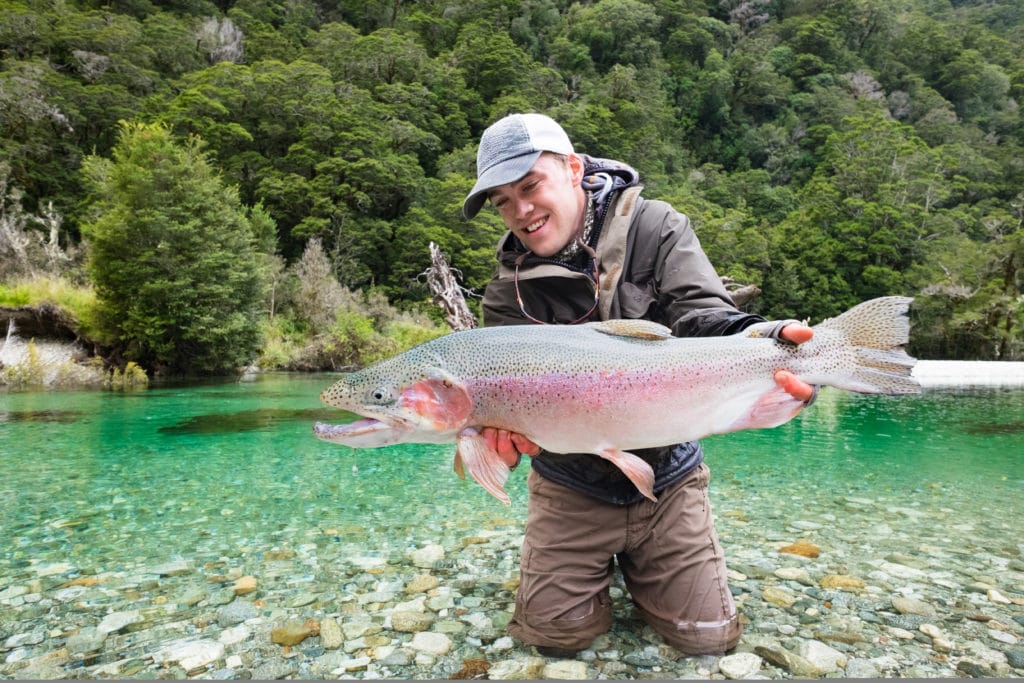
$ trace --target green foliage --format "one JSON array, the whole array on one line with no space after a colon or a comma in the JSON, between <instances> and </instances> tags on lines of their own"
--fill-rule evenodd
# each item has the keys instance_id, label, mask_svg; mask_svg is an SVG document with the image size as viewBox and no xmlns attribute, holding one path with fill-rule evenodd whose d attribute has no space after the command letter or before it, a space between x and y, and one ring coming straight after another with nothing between
<instances>
[{"instance_id":1,"label":"green foliage","mask_svg":"<svg viewBox=\"0 0 1024 683\"><path fill-rule=\"evenodd\" d=\"M109 388L115 390L136 390L146 388L149 383L149 379L144 369L132 361L128 362L123 370L116 368L112 369L105 381L105 385Z\"/></svg>"},{"instance_id":2,"label":"green foliage","mask_svg":"<svg viewBox=\"0 0 1024 683\"><path fill-rule=\"evenodd\" d=\"M258 343L256 320L262 284L252 227L235 191L225 187L203 155L196 138L179 145L164 126L125 123L112 160L91 156L84 167L96 198L93 220L82 227L90 242L89 273L95 284L101 327L121 344L125 357L159 372L177 374L222 372L244 365L255 353Z\"/></svg>"},{"instance_id":3,"label":"green foliage","mask_svg":"<svg viewBox=\"0 0 1024 683\"><path fill-rule=\"evenodd\" d=\"M76 323L77 330L82 336L100 343L108 342L98 324L98 314L95 290L90 286L84 286L61 277L45 276L12 279L5 283L0 283L0 306L37 306L44 303L53 304L65 311Z\"/></svg>"},{"instance_id":4,"label":"green foliage","mask_svg":"<svg viewBox=\"0 0 1024 683\"><path fill-rule=\"evenodd\" d=\"M27 352L25 358L22 362L5 366L0 369L0 383L18 389L33 387L42 387L46 385L46 368L39 353L34 340L29 340L27 347Z\"/></svg>"},{"instance_id":5,"label":"green foliage","mask_svg":"<svg viewBox=\"0 0 1024 683\"><path fill-rule=\"evenodd\" d=\"M355 299L357 290L378 292L405 310L422 309L428 297L418 276L429 264L428 243L439 243L470 289L479 293L492 272L494 244L505 228L489 209L467 223L458 208L474 177L475 142L485 126L510 111L543 111L562 121L580 152L626 161L640 170L647 196L667 199L689 212L714 263L724 274L763 287L757 311L783 317L826 316L868 295L917 294L922 319L914 333L925 352L963 357L1020 357L1019 192L1024 183L1024 128L1019 105L1024 94L1024 14L1016 3L861 0L729 0L724 2L507 0L453 0L449 2L246 0L231 3L73 0L61 4L0 0L0 151L26 216L61 216L59 245L69 256L90 231L113 232L116 221L134 217L102 260L157 258L156 241L135 240L134 230L156 236L202 264L180 235L220 221L229 235L247 230L252 243L240 251L252 277L274 275L268 299L256 290L234 312L249 320L248 303L265 314L266 357L292 358L314 336L335 328L332 314L314 326L300 309L295 264L317 239L338 286ZM104 311L104 328L131 358L176 372L175 363L153 360L190 335L211 339L235 324L217 316L190 333L167 324L204 300L226 298L213 289L184 292L193 280L160 274L122 300L153 299L145 320L109 309L110 274L89 271ZM165 123L187 151L212 168L194 174L196 187L212 175L238 191L174 192L151 166L186 167L174 152L131 160L137 191L111 170L126 153L105 164L126 134L120 121ZM245 333L236 346L250 348L261 333ZM141 278L144 268L118 270L122 279ZM230 350L210 367L238 362ZM227 279L223 288L252 288ZM99 190L117 187L117 200Z\"/></svg>"}]
</instances>

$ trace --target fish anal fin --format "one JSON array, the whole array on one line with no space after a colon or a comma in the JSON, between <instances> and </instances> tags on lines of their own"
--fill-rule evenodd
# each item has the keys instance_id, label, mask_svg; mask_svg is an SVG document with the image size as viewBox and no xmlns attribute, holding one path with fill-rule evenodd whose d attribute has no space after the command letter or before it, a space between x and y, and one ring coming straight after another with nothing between
<instances>
[{"instance_id":1,"label":"fish anal fin","mask_svg":"<svg viewBox=\"0 0 1024 683\"><path fill-rule=\"evenodd\" d=\"M656 341L674 338L669 327L647 320L633 319L613 319L589 324L596 330L612 336L631 337L637 339Z\"/></svg>"},{"instance_id":2,"label":"fish anal fin","mask_svg":"<svg viewBox=\"0 0 1024 683\"><path fill-rule=\"evenodd\" d=\"M654 473L651 465L635 454L615 448L607 448L596 453L596 454L616 465L644 496L653 501L657 500L653 492L654 480Z\"/></svg>"},{"instance_id":3,"label":"fish anal fin","mask_svg":"<svg viewBox=\"0 0 1024 683\"><path fill-rule=\"evenodd\" d=\"M456 429L465 424L473 409L472 400L463 384L457 380L445 374L439 373L427 377L405 388L399 398L399 402L429 422L433 428L440 430Z\"/></svg>"},{"instance_id":4,"label":"fish anal fin","mask_svg":"<svg viewBox=\"0 0 1024 683\"><path fill-rule=\"evenodd\" d=\"M781 425L795 417L806 404L801 400L794 397L782 387L776 386L759 397L749 410L724 429L722 433L747 429L770 428Z\"/></svg>"},{"instance_id":5,"label":"fish anal fin","mask_svg":"<svg viewBox=\"0 0 1024 683\"><path fill-rule=\"evenodd\" d=\"M504 485L511 470L497 452L488 446L486 439L474 429L468 428L459 433L455 464L457 473L463 465L466 471L486 490L503 503L510 505L510 499L504 489Z\"/></svg>"}]
</instances>

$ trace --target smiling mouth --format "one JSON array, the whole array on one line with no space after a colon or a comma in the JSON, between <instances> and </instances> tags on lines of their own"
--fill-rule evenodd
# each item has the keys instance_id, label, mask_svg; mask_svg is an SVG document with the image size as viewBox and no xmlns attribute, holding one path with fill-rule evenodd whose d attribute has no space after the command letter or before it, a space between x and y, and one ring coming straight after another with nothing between
<instances>
[{"instance_id":1,"label":"smiling mouth","mask_svg":"<svg viewBox=\"0 0 1024 683\"><path fill-rule=\"evenodd\" d=\"M531 234L538 230L546 224L547 220L546 218L542 218L524 227L523 229L526 234Z\"/></svg>"}]
</instances>

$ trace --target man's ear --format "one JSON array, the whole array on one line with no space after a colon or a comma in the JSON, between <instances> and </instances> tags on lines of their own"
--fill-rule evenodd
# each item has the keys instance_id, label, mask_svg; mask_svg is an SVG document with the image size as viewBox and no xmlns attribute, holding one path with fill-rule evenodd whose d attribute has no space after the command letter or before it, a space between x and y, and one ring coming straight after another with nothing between
<instances>
[{"instance_id":1,"label":"man's ear","mask_svg":"<svg viewBox=\"0 0 1024 683\"><path fill-rule=\"evenodd\" d=\"M578 155L574 153L570 153L567 157L571 178L574 185L579 185L582 180L584 172L584 164L582 158Z\"/></svg>"}]
</instances>

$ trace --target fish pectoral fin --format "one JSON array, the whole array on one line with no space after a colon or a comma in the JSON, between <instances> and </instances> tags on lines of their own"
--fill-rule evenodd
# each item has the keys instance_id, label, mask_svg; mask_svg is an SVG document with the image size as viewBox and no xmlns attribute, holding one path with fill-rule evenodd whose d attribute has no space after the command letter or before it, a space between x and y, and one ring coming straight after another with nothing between
<instances>
[{"instance_id":1,"label":"fish pectoral fin","mask_svg":"<svg viewBox=\"0 0 1024 683\"><path fill-rule=\"evenodd\" d=\"M653 501L657 500L653 492L654 480L654 473L651 465L635 454L613 448L607 448L596 453L596 454L616 465L644 496Z\"/></svg>"},{"instance_id":2,"label":"fish pectoral fin","mask_svg":"<svg viewBox=\"0 0 1024 683\"><path fill-rule=\"evenodd\" d=\"M636 319L614 319L589 324L593 329L608 335L655 341L674 338L671 331L668 327L651 321Z\"/></svg>"},{"instance_id":3,"label":"fish pectoral fin","mask_svg":"<svg viewBox=\"0 0 1024 683\"><path fill-rule=\"evenodd\" d=\"M472 477L486 490L506 505L510 505L510 499L504 489L504 485L508 477L510 469L497 452L488 446L486 439L474 429L468 428L459 433L456 457L456 472L462 464Z\"/></svg>"},{"instance_id":4,"label":"fish pectoral fin","mask_svg":"<svg viewBox=\"0 0 1024 683\"><path fill-rule=\"evenodd\" d=\"M806 405L804 401L796 398L779 386L775 387L759 397L746 413L742 415L729 425L722 433L747 429L770 428L778 426L787 422L797 415Z\"/></svg>"},{"instance_id":5,"label":"fish pectoral fin","mask_svg":"<svg viewBox=\"0 0 1024 683\"><path fill-rule=\"evenodd\" d=\"M465 479L465 471L463 461L459 450L457 449L454 457L453 466L454 471L460 479Z\"/></svg>"}]
</instances>

